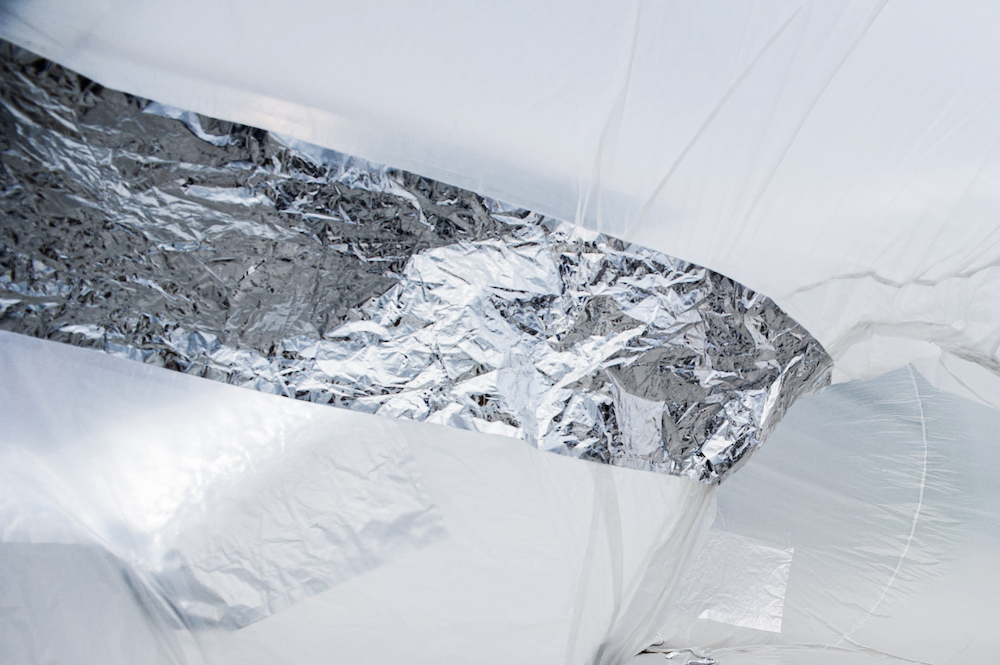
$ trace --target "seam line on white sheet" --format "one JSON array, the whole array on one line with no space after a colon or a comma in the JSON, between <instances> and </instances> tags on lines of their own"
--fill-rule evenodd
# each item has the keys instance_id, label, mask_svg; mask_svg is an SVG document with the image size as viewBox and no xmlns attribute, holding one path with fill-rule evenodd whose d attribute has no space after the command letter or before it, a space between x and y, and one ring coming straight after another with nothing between
<instances>
[{"instance_id":1,"label":"seam line on white sheet","mask_svg":"<svg viewBox=\"0 0 1000 665\"><path fill-rule=\"evenodd\" d=\"M928 459L928 445L926 423L926 418L921 397L913 368L909 365L907 366L916 397L920 412L921 430L923 449L923 459L921 479L917 506L911 521L910 531L904 548L892 573L889 580L883 589L877 601L855 628L842 636L835 646L839 645L845 640L853 642L850 637L868 621L884 600L889 590L895 582L898 575L911 547L917 524L921 514L926 483Z\"/></svg>"}]
</instances>

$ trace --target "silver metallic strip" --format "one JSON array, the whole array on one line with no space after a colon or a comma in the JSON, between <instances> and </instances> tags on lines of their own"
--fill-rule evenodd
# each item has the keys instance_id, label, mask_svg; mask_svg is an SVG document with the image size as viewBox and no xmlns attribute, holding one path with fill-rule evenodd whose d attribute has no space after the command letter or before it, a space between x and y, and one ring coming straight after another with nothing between
<instances>
[{"instance_id":1,"label":"silver metallic strip","mask_svg":"<svg viewBox=\"0 0 1000 665\"><path fill-rule=\"evenodd\" d=\"M759 446L794 399L827 383L832 362L818 342L767 298L708 269L414 175L292 140L111 91L18 48L3 44L0 120L3 168L0 174L0 328L75 344L264 391L369 412L512 436L543 449L591 460L719 482Z\"/></svg>"}]
</instances>

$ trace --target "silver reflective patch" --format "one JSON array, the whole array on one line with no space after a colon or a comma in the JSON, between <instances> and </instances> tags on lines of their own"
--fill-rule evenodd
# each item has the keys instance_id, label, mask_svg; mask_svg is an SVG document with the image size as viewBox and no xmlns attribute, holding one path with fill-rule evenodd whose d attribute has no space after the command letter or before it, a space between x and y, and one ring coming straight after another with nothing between
<instances>
[{"instance_id":1,"label":"silver reflective patch","mask_svg":"<svg viewBox=\"0 0 1000 665\"><path fill-rule=\"evenodd\" d=\"M0 328L105 350L109 353L277 394L364 411L513 436L543 449L591 460L718 482L757 448L795 398L827 383L831 361L819 344L769 299L717 273L654 251L508 206L447 185L249 128L203 117L105 89L17 48L3 46L2 155L0 240Z\"/></svg>"}]
</instances>

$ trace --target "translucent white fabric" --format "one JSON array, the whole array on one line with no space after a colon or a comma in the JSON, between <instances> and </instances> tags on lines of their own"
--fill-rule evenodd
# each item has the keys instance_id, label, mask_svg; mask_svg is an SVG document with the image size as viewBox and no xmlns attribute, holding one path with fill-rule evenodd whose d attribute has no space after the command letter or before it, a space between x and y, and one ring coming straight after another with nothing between
<instances>
[{"instance_id":1,"label":"translucent white fabric","mask_svg":"<svg viewBox=\"0 0 1000 665\"><path fill-rule=\"evenodd\" d=\"M332 447L353 445L342 432L364 430L358 441L390 455L416 492L390 495L429 520L416 530L376 534L378 561L347 559L342 569L264 584L249 604L212 597L198 624L182 630L159 612L157 551L197 558L205 516L191 522L180 549L126 548L137 503L92 495L64 480L74 460L39 463L49 434L6 440L4 451L30 450L31 464L3 464L5 539L1 552L5 652L93 662L153 662L171 652L210 662L618 662L661 627L666 647L691 647L724 663L807 663L990 662L998 652L999 538L997 412L933 390L921 381L1000 407L1000 114L1000 5L918 2L732 2L364 3L263 3L22 0L0 8L0 35L112 87L175 106L263 128L424 175L613 234L715 269L775 299L835 356L838 379L869 378L910 363L914 366L868 384L848 383L795 406L759 456L718 491L719 519L697 566L743 570L682 588L676 582L711 513L712 492L675 479L588 465L539 453L505 439L402 422L388 438L373 418L326 409ZM167 424L141 391L152 385L213 412L270 419L265 397L93 355L79 367L106 366L116 379L97 383L91 368L68 373L54 358L87 352L2 336L19 350L3 355L3 420L66 422L57 440L72 448L80 417L114 397L137 414L138 440L160 441ZM115 473L103 476L116 493L145 485ZM115 518L93 527L74 516L94 509ZM244 628L204 622L220 607ZM300 534L283 544L295 558L311 540ZM80 477L95 486L109 467L101 464ZM670 618L665 592L681 594ZM245 499L218 488L230 506ZM121 421L120 406L106 413L107 422ZM298 491L275 481L270 492Z\"/></svg>"},{"instance_id":2,"label":"translucent white fabric","mask_svg":"<svg viewBox=\"0 0 1000 665\"><path fill-rule=\"evenodd\" d=\"M838 361L837 379L868 378L912 362L934 384L995 406L1000 405L1000 313L994 305L1000 295L1000 157L1000 118L993 112L1000 89L1000 7L993 3L888 2L581 2L511 3L313 2L228 4L217 0L106 3L102 0L19 0L1 9L0 35L110 86L176 106L276 131L431 177L608 232L715 269L769 295L817 337Z\"/></svg>"},{"instance_id":3,"label":"translucent white fabric","mask_svg":"<svg viewBox=\"0 0 1000 665\"><path fill-rule=\"evenodd\" d=\"M1000 617L993 604L1000 592L1000 497L996 492L998 412L934 389L908 368L873 381L842 384L796 403L753 461L717 490L675 478L549 456L515 440L360 414L257 393L51 342L3 333L0 342L0 650L8 662L125 663L189 663L436 662L620 662L662 633L665 648L686 648L729 664L800 664L989 662L1000 650ZM257 574L267 592L234 603L230 573L243 582ZM314 534L354 533L364 548L344 566L343 546ZM357 473L373 455L393 468L392 474ZM200 451L215 452L216 463L183 473ZM172 499L199 490L212 500L183 504ZM280 464L267 458L278 442L285 448ZM714 526L698 544L714 513L712 491L718 507ZM188 564L193 577L177 577L178 562ZM662 655L643 655L635 663L662 662ZM264 615L245 620L249 608L262 606ZM312 571L305 583L287 572ZM205 608L224 612L213 622Z\"/></svg>"},{"instance_id":4,"label":"translucent white fabric","mask_svg":"<svg viewBox=\"0 0 1000 665\"><path fill-rule=\"evenodd\" d=\"M741 575L690 576L699 605L680 605L661 631L667 645L714 657L721 665L793 665L994 662L1000 652L1000 568L1000 494L997 489L1000 449L996 444L1000 412L933 388L909 367L872 381L841 384L793 406L760 454L717 491L718 516L702 560L730 560ZM637 657L635 664L662 662L662 655Z\"/></svg>"},{"instance_id":5,"label":"translucent white fabric","mask_svg":"<svg viewBox=\"0 0 1000 665\"><path fill-rule=\"evenodd\" d=\"M590 463L542 452L518 440L354 412L268 395L86 350L0 332L0 653L5 664L62 663L304 664L309 663L618 663L654 640L696 542L710 524L714 509L713 488L686 479Z\"/></svg>"}]
</instances>

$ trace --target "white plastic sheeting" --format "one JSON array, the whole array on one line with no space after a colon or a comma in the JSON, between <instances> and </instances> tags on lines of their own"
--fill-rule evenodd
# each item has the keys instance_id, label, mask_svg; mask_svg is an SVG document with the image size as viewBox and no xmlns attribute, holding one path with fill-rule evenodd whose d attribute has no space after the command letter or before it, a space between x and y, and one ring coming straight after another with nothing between
<instances>
[{"instance_id":1,"label":"white plastic sheeting","mask_svg":"<svg viewBox=\"0 0 1000 665\"><path fill-rule=\"evenodd\" d=\"M796 403L754 461L717 489L672 477L582 462L543 453L517 440L361 414L257 393L61 344L5 333L0 334L0 609L0 652L12 663L620 662L662 635L662 647L713 657L721 664L986 663L1000 651L1000 617L993 601L1000 593L1000 501L996 489L1000 412L934 389L909 368L869 382L837 385ZM253 571L271 584L237 605L226 572ZM263 603L265 617L241 625L236 619ZM197 474L184 473L205 454L216 460ZM362 475L375 457L389 473ZM663 654L644 654L635 663L663 662ZM291 577L293 571L311 571L312 585ZM223 613L223 620L207 621L206 608ZM284 450L279 462L268 458L276 446ZM198 492L211 499L182 504ZM193 578L175 575L185 562Z\"/></svg>"},{"instance_id":2,"label":"white plastic sheeting","mask_svg":"<svg viewBox=\"0 0 1000 665\"><path fill-rule=\"evenodd\" d=\"M991 3L872 2L443 4L298 2L275 10L271 5L27 0L3 7L0 35L118 89L210 115L257 126L421 174L609 233L712 268L774 298L834 354L839 378L869 378L910 362L936 386L1000 407L997 349L1000 345L1000 180L998 98L1000 94L1000 7ZM709 551L716 560L745 561L755 579L720 578L661 624L666 647L685 647L731 663L986 663L1000 651L997 609L997 413L933 390L908 368L875 382L836 387L794 408L761 454L720 491L715 543L753 542L758 553ZM544 457L507 440L402 423L425 493L449 533L237 631L220 627L178 632L195 643L185 650L213 662L406 661L549 662L620 658L642 642L663 598L642 599L672 588L710 501L709 491L673 479ZM140 561L110 545L70 539L55 545L41 536L4 544L6 637L27 653L64 648L70 661L84 660L85 645L128 644L115 653L153 654L173 628L149 624ZM47 374L21 368L0 376L10 397ZM85 352L30 340L16 343L67 355ZM38 407L36 401L6 397L11 413ZM344 423L374 422L357 413L323 416ZM60 612L94 624L59 623ZM192 391L234 390L201 382ZM650 566L639 551L669 563Z\"/></svg>"},{"instance_id":3,"label":"white plastic sheeting","mask_svg":"<svg viewBox=\"0 0 1000 665\"><path fill-rule=\"evenodd\" d=\"M188 0L176 3L22 0L3 7L0 35L110 86L187 109L276 131L463 187L550 215L580 223L711 268L768 295L819 339L839 363L836 378L868 378L911 362L936 385L1000 406L1000 316L993 304L1000 295L999 121L994 111L1000 89L1000 8L995 3L887 2L578 2L514 3L294 2L281 5Z\"/></svg>"},{"instance_id":4,"label":"white plastic sheeting","mask_svg":"<svg viewBox=\"0 0 1000 665\"><path fill-rule=\"evenodd\" d=\"M517 440L335 409L246 390L61 344L0 332L0 572L0 651L4 663L368 663L569 663L620 662L652 641L695 544L709 524L714 506L710 487L686 479L589 463L547 454Z\"/></svg>"},{"instance_id":5,"label":"white plastic sheeting","mask_svg":"<svg viewBox=\"0 0 1000 665\"><path fill-rule=\"evenodd\" d=\"M698 559L731 559L746 575L703 577L695 596L702 604L681 603L660 632L668 646L689 648L724 665L860 663L880 664L994 662L1000 652L1000 569L1000 495L996 490L1000 456L995 434L1000 428L1000 412L933 388L909 367L872 381L844 383L798 402L751 464L718 489L718 513L707 550ZM662 656L643 655L635 663L662 663ZM791 554L790 567L781 554Z\"/></svg>"}]
</instances>

